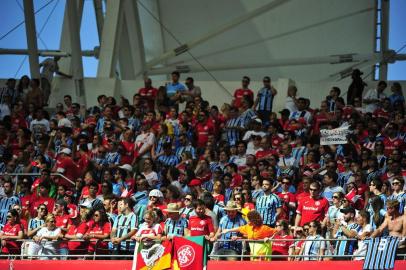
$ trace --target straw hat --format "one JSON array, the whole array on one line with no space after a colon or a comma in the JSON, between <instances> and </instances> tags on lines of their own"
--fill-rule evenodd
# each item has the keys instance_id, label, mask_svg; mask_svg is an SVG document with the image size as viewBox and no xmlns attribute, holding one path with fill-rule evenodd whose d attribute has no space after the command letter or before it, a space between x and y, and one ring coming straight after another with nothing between
<instances>
[{"instance_id":1,"label":"straw hat","mask_svg":"<svg viewBox=\"0 0 406 270\"><path fill-rule=\"evenodd\" d=\"M168 207L165 209L166 212L171 213L178 213L180 212L180 208L178 204L174 203L170 203L166 206Z\"/></svg>"},{"instance_id":2,"label":"straw hat","mask_svg":"<svg viewBox=\"0 0 406 270\"><path fill-rule=\"evenodd\" d=\"M232 211L234 210L239 211L240 209L240 207L233 201L228 201L226 206L224 208L225 211Z\"/></svg>"}]
</instances>

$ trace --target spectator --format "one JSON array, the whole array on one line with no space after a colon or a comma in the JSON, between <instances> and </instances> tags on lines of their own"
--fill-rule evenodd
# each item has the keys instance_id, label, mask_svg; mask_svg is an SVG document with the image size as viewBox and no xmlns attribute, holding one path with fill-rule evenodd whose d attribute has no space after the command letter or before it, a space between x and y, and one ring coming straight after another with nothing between
<instances>
[{"instance_id":1,"label":"spectator","mask_svg":"<svg viewBox=\"0 0 406 270\"><path fill-rule=\"evenodd\" d=\"M236 108L240 108L243 98L246 97L253 102L253 91L250 89L248 87L250 83L250 79L248 76L244 76L242 79L242 87L238 89L236 89L233 96L234 96L234 101L233 99L232 105Z\"/></svg>"},{"instance_id":2,"label":"spectator","mask_svg":"<svg viewBox=\"0 0 406 270\"><path fill-rule=\"evenodd\" d=\"M114 222L110 236L113 247L113 255L129 255L133 254L134 250L134 243L127 241L133 236L134 236L138 228L138 220L136 215L132 211L134 205L134 201L129 198L120 198L118 205L119 211L121 212L117 217ZM120 260L120 257L116 258Z\"/></svg>"},{"instance_id":3,"label":"spectator","mask_svg":"<svg viewBox=\"0 0 406 270\"><path fill-rule=\"evenodd\" d=\"M179 236L181 237L189 234L188 230L188 226L189 222L187 218L181 216L180 213L180 208L178 204L174 203L170 203L164 211L165 212L166 212L168 217L165 222L164 232L165 238L163 239L171 239L175 236Z\"/></svg>"},{"instance_id":4,"label":"spectator","mask_svg":"<svg viewBox=\"0 0 406 270\"><path fill-rule=\"evenodd\" d=\"M157 214L153 211L149 210L145 212L144 217L144 223L142 223L137 231L137 232L131 239L135 240L139 242L143 242L144 246L147 248L153 245L155 239L156 240L160 240L162 236L163 232L158 220Z\"/></svg>"},{"instance_id":5,"label":"spectator","mask_svg":"<svg viewBox=\"0 0 406 270\"><path fill-rule=\"evenodd\" d=\"M364 239L370 236L372 231L372 229L369 223L370 219L370 213L364 210L360 210L359 214L357 217L357 223L360 227L360 229L356 237L358 239L358 247L356 251L354 253L354 260L363 260L365 257L367 250L367 246L364 242Z\"/></svg>"},{"instance_id":6,"label":"spectator","mask_svg":"<svg viewBox=\"0 0 406 270\"><path fill-rule=\"evenodd\" d=\"M276 227L279 231L277 232L273 238L272 247L272 255L285 255L285 256L289 255L289 249L290 247L293 243L293 236L289 235L289 225L288 221L284 220L281 220L276 223ZM278 261L284 261L290 259L289 257L276 257L271 260ZM264 241L268 240L267 239L266 237Z\"/></svg>"},{"instance_id":7,"label":"spectator","mask_svg":"<svg viewBox=\"0 0 406 270\"><path fill-rule=\"evenodd\" d=\"M204 236L207 240L211 239L214 235L215 233L212 218L206 215L206 207L204 201L198 199L193 202L194 211L196 215L192 216L189 218L189 222L188 231L190 232L190 236Z\"/></svg>"},{"instance_id":8,"label":"spectator","mask_svg":"<svg viewBox=\"0 0 406 270\"><path fill-rule=\"evenodd\" d=\"M313 221L309 223L309 236L307 237L305 242L302 247L300 254L305 256L307 257L303 257L304 262L305 261L321 261L324 259L321 257L319 257L324 255L326 250L326 244L323 237L321 235L322 231L321 224L319 221Z\"/></svg>"},{"instance_id":9,"label":"spectator","mask_svg":"<svg viewBox=\"0 0 406 270\"><path fill-rule=\"evenodd\" d=\"M355 238L358 234L361 229L361 227L354 221L356 213L355 209L351 207L340 209L340 211L343 215L341 219L337 220L334 225L334 231L333 229L334 238L339 240L351 238ZM353 240L346 240L344 241L337 241L335 248L335 255L352 255L355 250L357 242ZM346 257L344 258L340 258L345 260L351 258Z\"/></svg>"},{"instance_id":10,"label":"spectator","mask_svg":"<svg viewBox=\"0 0 406 270\"><path fill-rule=\"evenodd\" d=\"M95 254L108 254L108 242L104 241L110 237L111 229L111 224L108 219L107 213L103 210L96 210L92 209L88 214L92 219L93 222L89 222L88 229L82 239L90 240L88 247L87 253L90 255Z\"/></svg>"},{"instance_id":11,"label":"spectator","mask_svg":"<svg viewBox=\"0 0 406 270\"><path fill-rule=\"evenodd\" d=\"M4 226L0 232L0 238L2 247L1 252L3 254L20 254L21 242L17 242L13 240L18 240L23 239L24 235L24 230L22 224L20 223L18 211L12 208L7 214L6 219L7 217L7 222Z\"/></svg>"},{"instance_id":12,"label":"spectator","mask_svg":"<svg viewBox=\"0 0 406 270\"><path fill-rule=\"evenodd\" d=\"M298 203L298 207L296 213L297 213L295 223L295 227L302 226L311 221L316 221L320 222L323 221L327 213L329 205L328 201L324 198L320 196L320 191L321 187L318 182L314 182L310 184L310 197L303 197Z\"/></svg>"},{"instance_id":13,"label":"spectator","mask_svg":"<svg viewBox=\"0 0 406 270\"><path fill-rule=\"evenodd\" d=\"M46 217L45 222L46 226L41 228L33 238L36 243L30 246L31 250L29 253L35 256L41 255L40 260L60 259L57 257L52 257L52 255L59 255L59 240L62 238L61 229L55 226L56 221L54 214L50 214Z\"/></svg>"},{"instance_id":14,"label":"spectator","mask_svg":"<svg viewBox=\"0 0 406 270\"><path fill-rule=\"evenodd\" d=\"M4 226L6 224L9 210L10 210L12 205L18 204L19 206L20 202L20 199L16 196L14 194L14 187L13 183L9 180L7 180L3 182L3 191L5 196L4 197L0 197L0 228Z\"/></svg>"},{"instance_id":15,"label":"spectator","mask_svg":"<svg viewBox=\"0 0 406 270\"><path fill-rule=\"evenodd\" d=\"M275 96L277 94L277 90L271 85L271 79L268 75L263 78L263 88L260 89L258 93L253 107L256 108L258 113L259 117L265 125L267 125L269 120L270 114L272 112L274 95Z\"/></svg>"},{"instance_id":16,"label":"spectator","mask_svg":"<svg viewBox=\"0 0 406 270\"><path fill-rule=\"evenodd\" d=\"M256 209L260 214L263 221L263 224L271 227L275 227L275 223L281 213L281 209L282 205L280 200L278 196L271 191L271 181L265 178L262 182L263 195L259 196L256 201Z\"/></svg>"},{"instance_id":17,"label":"spectator","mask_svg":"<svg viewBox=\"0 0 406 270\"><path fill-rule=\"evenodd\" d=\"M139 89L138 92L138 93L140 96L142 104L144 105L147 110L154 110L154 107L155 99L157 95L158 89L152 86L152 81L150 78L146 78L144 81L144 87Z\"/></svg>"},{"instance_id":18,"label":"spectator","mask_svg":"<svg viewBox=\"0 0 406 270\"><path fill-rule=\"evenodd\" d=\"M247 223L243 218L241 213L237 212L241 209L234 201L229 201L224 208L226 215L220 220L218 229L212 240L221 239L217 242L218 244L217 249L218 249L217 253L223 249L235 251L233 255L237 255L241 254L242 250L242 246L241 242L231 242L230 240L237 236L241 236L241 234L235 232L223 233L223 230L231 229L236 228L243 226ZM220 240L229 240L224 242Z\"/></svg>"},{"instance_id":19,"label":"spectator","mask_svg":"<svg viewBox=\"0 0 406 270\"><path fill-rule=\"evenodd\" d=\"M62 76L66 78L72 78L72 76L64 73L59 69L58 61L60 60L60 56L56 56L52 59L53 58L47 58L42 62L41 62L39 66L42 67L41 74L41 85L44 91L44 98L45 104L48 104L48 100L51 93L51 87L52 81L54 74L55 73Z\"/></svg>"}]
</instances>

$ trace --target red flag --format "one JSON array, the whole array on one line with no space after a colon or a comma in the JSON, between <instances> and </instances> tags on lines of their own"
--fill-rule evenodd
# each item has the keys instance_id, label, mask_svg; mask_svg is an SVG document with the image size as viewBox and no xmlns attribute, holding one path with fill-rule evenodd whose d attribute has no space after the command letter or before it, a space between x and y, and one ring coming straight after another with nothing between
<instances>
[{"instance_id":1,"label":"red flag","mask_svg":"<svg viewBox=\"0 0 406 270\"><path fill-rule=\"evenodd\" d=\"M204 243L205 241L204 236L197 236L193 237L174 237L173 242L174 250L173 259L173 265L172 269L177 270L191 270L202 269L206 264L205 251L205 247Z\"/></svg>"}]
</instances>

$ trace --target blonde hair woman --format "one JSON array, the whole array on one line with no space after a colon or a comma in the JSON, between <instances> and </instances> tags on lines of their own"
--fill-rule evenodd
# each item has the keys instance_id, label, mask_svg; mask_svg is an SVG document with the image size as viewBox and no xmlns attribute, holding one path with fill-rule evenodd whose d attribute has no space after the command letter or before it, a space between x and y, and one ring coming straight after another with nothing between
<instances>
[{"instance_id":1,"label":"blonde hair woman","mask_svg":"<svg viewBox=\"0 0 406 270\"><path fill-rule=\"evenodd\" d=\"M46 216L45 222L46 226L40 229L37 233L33 238L36 244L30 245L29 255L45 255L39 259L43 260L56 259L58 258L52 257L52 255L60 254L58 252L59 246L59 242L54 240L60 240L63 236L60 228L56 227L56 220L54 214L50 214Z\"/></svg>"}]
</instances>

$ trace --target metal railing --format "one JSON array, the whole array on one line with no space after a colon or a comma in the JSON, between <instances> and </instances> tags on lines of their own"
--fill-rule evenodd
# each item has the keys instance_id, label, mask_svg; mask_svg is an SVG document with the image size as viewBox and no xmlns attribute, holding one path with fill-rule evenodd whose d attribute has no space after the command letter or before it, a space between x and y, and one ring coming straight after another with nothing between
<instances>
[{"instance_id":1,"label":"metal railing","mask_svg":"<svg viewBox=\"0 0 406 270\"><path fill-rule=\"evenodd\" d=\"M61 240L45 240L48 242L96 242L95 248L93 254L88 254L86 249L75 250L75 253L83 251L83 254L68 255L62 254L45 254L47 255L39 254L15 254L11 255L7 254L1 254L0 259L8 258L14 259L18 259L48 258L61 258L94 259L92 260L107 258L124 258L129 259L133 258L133 254L112 254L113 250L109 249L99 248L97 247L100 242L110 242L110 239L100 240L86 240L80 239L70 240L65 239ZM334 259L352 259L361 257L365 257L365 255L337 255L333 254L317 255L297 255L293 254L287 255L258 255L246 254L247 248L247 244L252 243L264 243L264 240L258 240L238 239L236 240L216 240L213 244L219 244L229 242L241 242L241 254L229 254L225 255L219 254L209 254L207 258L217 260L223 258L233 258L241 260L251 259L282 258L295 260L303 258L311 258L311 260L323 259L325 258ZM321 242L322 241L327 242L350 241L358 241L360 240L351 238L349 239L288 239L290 240L282 239L270 239L266 242L290 242L293 244L298 242L307 241ZM18 240L11 240L9 241L22 242L32 242L35 240L29 239L20 239ZM397 258L402 258L402 260L406 260L406 254L397 254ZM96 254L101 251L109 251L111 254ZM121 242L134 242L136 241L128 239ZM155 240L154 241L159 242L159 240Z\"/></svg>"}]
</instances>

